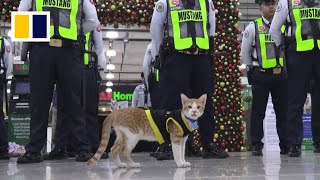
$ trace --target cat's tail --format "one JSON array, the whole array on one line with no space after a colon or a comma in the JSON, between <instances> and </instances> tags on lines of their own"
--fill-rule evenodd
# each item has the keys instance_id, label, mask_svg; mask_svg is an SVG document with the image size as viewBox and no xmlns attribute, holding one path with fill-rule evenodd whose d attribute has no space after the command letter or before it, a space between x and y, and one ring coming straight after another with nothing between
<instances>
[{"instance_id":1,"label":"cat's tail","mask_svg":"<svg viewBox=\"0 0 320 180\"><path fill-rule=\"evenodd\" d=\"M104 120L103 125L102 132L102 136L100 144L98 149L94 156L89 160L87 162L88 167L100 159L103 153L104 153L109 141L111 131L111 127L114 120L112 113Z\"/></svg>"}]
</instances>

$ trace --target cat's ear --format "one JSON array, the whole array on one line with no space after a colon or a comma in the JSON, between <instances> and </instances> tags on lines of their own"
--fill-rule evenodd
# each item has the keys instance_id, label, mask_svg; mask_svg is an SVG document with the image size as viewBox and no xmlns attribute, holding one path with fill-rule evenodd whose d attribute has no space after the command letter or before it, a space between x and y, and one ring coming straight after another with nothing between
<instances>
[{"instance_id":1,"label":"cat's ear","mask_svg":"<svg viewBox=\"0 0 320 180\"><path fill-rule=\"evenodd\" d=\"M180 94L181 98L182 105L184 105L187 100L189 100L189 99L186 95L182 94L181 95Z\"/></svg>"},{"instance_id":2,"label":"cat's ear","mask_svg":"<svg viewBox=\"0 0 320 180\"><path fill-rule=\"evenodd\" d=\"M203 94L199 99L202 103L203 101L203 104L206 104L207 96L207 94Z\"/></svg>"}]
</instances>

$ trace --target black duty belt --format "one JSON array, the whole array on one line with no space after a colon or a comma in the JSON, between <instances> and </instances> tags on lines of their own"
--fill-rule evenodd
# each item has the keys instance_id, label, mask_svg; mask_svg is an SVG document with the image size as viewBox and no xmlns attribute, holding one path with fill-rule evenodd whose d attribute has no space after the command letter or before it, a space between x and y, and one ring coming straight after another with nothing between
<instances>
[{"instance_id":1,"label":"black duty belt","mask_svg":"<svg viewBox=\"0 0 320 180\"><path fill-rule=\"evenodd\" d=\"M283 67L279 67L264 69L259 67L255 67L255 70L261 72L265 73L270 74L278 75L283 73L284 72L284 68Z\"/></svg>"},{"instance_id":2,"label":"black duty belt","mask_svg":"<svg viewBox=\"0 0 320 180\"><path fill-rule=\"evenodd\" d=\"M192 52L194 51L184 50L180 50L182 51L176 50L175 51L175 52L182 53L182 54L197 55L209 55L210 54L208 50L198 49L197 47L196 51Z\"/></svg>"},{"instance_id":3,"label":"black duty belt","mask_svg":"<svg viewBox=\"0 0 320 180\"><path fill-rule=\"evenodd\" d=\"M59 48L60 47L80 47L80 45L79 41L64 39L52 39L54 38L50 39L50 42L38 42L33 44L40 46L44 46L57 47Z\"/></svg>"}]
</instances>

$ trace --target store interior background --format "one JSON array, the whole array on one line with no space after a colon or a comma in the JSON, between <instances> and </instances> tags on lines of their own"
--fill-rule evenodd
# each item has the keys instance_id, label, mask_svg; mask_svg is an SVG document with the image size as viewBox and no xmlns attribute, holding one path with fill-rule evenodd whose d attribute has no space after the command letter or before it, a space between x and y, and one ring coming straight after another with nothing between
<instances>
[{"instance_id":1,"label":"store interior background","mask_svg":"<svg viewBox=\"0 0 320 180\"><path fill-rule=\"evenodd\" d=\"M104 71L104 75L102 77L101 90L106 90L106 87L104 87L109 80L114 84L109 88L114 89L118 89L122 86L126 86L126 89L130 90L130 85L133 92L135 86L142 83L141 76L143 60L147 45L150 43L151 39L149 31L149 28L142 26L141 27L135 26L131 26L129 27L120 25L116 30L113 25L109 25L102 28L103 37L104 45L104 49L107 54L110 49L115 50L116 55L109 58L107 55L107 63L112 63L115 67L115 69L110 71L114 76L114 78L110 80L106 78L108 71L106 70ZM240 0L240 4L238 7L240 11L241 15L240 20L238 23L241 30L243 31L246 26L249 22L253 20L260 15L257 4L254 3L254 0ZM0 33L10 41L8 34L10 30L10 23L0 22ZM15 60L19 60L19 56L21 49L21 43L12 43L12 47L15 58ZM110 103L106 103L102 100L100 103L99 112L102 113L105 111L108 111ZM118 36L115 38L111 38L107 37L107 32L114 31L118 33ZM246 78L242 78L242 83L247 84ZM239 35L239 39L241 39L241 35Z\"/></svg>"},{"instance_id":2,"label":"store interior background","mask_svg":"<svg viewBox=\"0 0 320 180\"><path fill-rule=\"evenodd\" d=\"M99 115L103 118L110 112L114 103L110 102L110 97L118 101L122 101L125 108L127 104L130 108L131 102L132 94L136 86L140 84L143 84L141 76L143 61L147 46L151 41L149 27L133 25L135 26L125 26L121 25L117 28L112 25L105 26L102 26L102 33L104 44L104 50L107 55L112 51L112 56L107 56L107 63L114 65L115 69L111 70L105 70L102 74L102 81L100 87ZM255 4L254 0L240 0L238 7L241 14L238 22L240 30L243 31L248 24L255 19L260 16L257 3ZM12 43L9 35L11 23L0 22L0 31L2 35L11 42L15 61L18 62L20 58L19 56L21 51L21 43ZM247 88L247 80L244 73L242 73L241 82L244 86L243 91L243 105L247 115L245 119L249 119L250 113L250 88ZM113 37L107 36L111 32L117 32L117 36ZM113 74L114 78L108 80L107 76L109 73ZM10 94L10 83L8 83L8 88L7 90L9 96ZM48 140L50 140L51 133L48 131ZM112 86L107 86L107 82L112 82ZM248 120L245 120L246 124L245 125L248 129ZM238 67L244 72L244 66ZM241 42L241 34L237 36ZM49 145L47 150L50 151L49 143Z\"/></svg>"}]
</instances>

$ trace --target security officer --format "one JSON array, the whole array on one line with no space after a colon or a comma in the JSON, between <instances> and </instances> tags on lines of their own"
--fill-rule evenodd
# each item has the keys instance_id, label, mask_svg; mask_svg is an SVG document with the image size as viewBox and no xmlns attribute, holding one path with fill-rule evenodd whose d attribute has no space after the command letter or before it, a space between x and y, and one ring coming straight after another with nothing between
<instances>
[{"instance_id":1,"label":"security officer","mask_svg":"<svg viewBox=\"0 0 320 180\"><path fill-rule=\"evenodd\" d=\"M283 53L278 50L270 36L269 32L270 24L274 15L277 2L274 0L256 0L255 2L259 4L259 9L262 14L262 17L257 19L249 24L246 28L243 34L241 49L241 57L248 70L248 80L252 86L252 96L253 94L252 107L251 124L250 135L253 147L252 155L262 155L263 144L262 139L264 135L263 128L263 122L268 101L269 93L271 93L273 103L276 116L276 125L278 134L280 141L280 154L288 154L288 149L286 137L286 131L287 123L286 125L287 99L287 74L284 67L285 61L284 63Z\"/></svg>"},{"instance_id":2,"label":"security officer","mask_svg":"<svg viewBox=\"0 0 320 180\"><path fill-rule=\"evenodd\" d=\"M131 105L132 107L147 108L151 107L151 102L148 94L146 90L146 88L144 84L139 84L134 90L132 98L132 103ZM147 97L147 101L146 99Z\"/></svg>"},{"instance_id":3,"label":"security officer","mask_svg":"<svg viewBox=\"0 0 320 180\"><path fill-rule=\"evenodd\" d=\"M94 154L97 150L100 143L99 138L99 126L98 115L99 93L99 86L98 82L100 77L98 69L106 69L106 59L105 54L103 48L103 43L101 30L100 26L93 31L86 34L86 42L85 49L88 51L93 51L97 57L98 62L97 63L92 54L86 53L84 54L85 74L85 97L85 114L87 131L90 147L90 152ZM71 117L67 115L61 103L62 100L59 95L62 93L60 88L58 88L58 119L56 128L55 141L55 147L49 154L44 156L44 160L53 160L66 159L68 154L73 154L73 140L77 134L73 134L68 131L68 128L65 123Z\"/></svg>"},{"instance_id":4,"label":"security officer","mask_svg":"<svg viewBox=\"0 0 320 180\"><path fill-rule=\"evenodd\" d=\"M303 136L303 126L302 119L303 107L306 97L307 86L312 76L314 76L315 82L316 84L320 84L320 63L319 59L320 55L320 30L319 25L320 21L319 18L320 4L318 0L296 0L292 1L284 0L280 0L276 10L276 12L270 28L270 33L275 43L279 48L286 47L288 74L288 97L290 97L288 101L288 139L290 146L289 157L299 157L301 154L301 147ZM284 39L281 32L282 25L286 25L288 33L288 36ZM313 109L319 109L319 107L313 107Z\"/></svg>"},{"instance_id":5,"label":"security officer","mask_svg":"<svg viewBox=\"0 0 320 180\"><path fill-rule=\"evenodd\" d=\"M313 152L316 153L320 153L320 130L319 132L320 126L320 113L319 109L315 109L319 107L320 107L320 84L315 84L314 80L313 82L312 80L311 91L311 112L312 112L311 116L312 122L311 120L312 135L314 148Z\"/></svg>"},{"instance_id":6,"label":"security officer","mask_svg":"<svg viewBox=\"0 0 320 180\"><path fill-rule=\"evenodd\" d=\"M152 43L150 43L147 47L146 52L144 58L143 65L143 69L144 81L147 87L148 92L150 97L151 105L151 109L158 109L160 108L160 104L159 93L160 95L159 88L159 71L156 67L155 69L155 61L152 57L152 52L151 54L152 47Z\"/></svg>"},{"instance_id":7,"label":"security officer","mask_svg":"<svg viewBox=\"0 0 320 180\"><path fill-rule=\"evenodd\" d=\"M211 0L159 0L156 5L152 18L150 30L153 45L152 54L154 58L159 58L160 62L160 79L159 83L161 95L161 104L160 108L164 110L173 110L181 108L180 94L183 93L192 98L198 98L203 94L207 94L208 96L204 114L199 120L199 130L203 147L203 158L224 158L228 156L226 152L213 143L214 125L212 94L213 94L213 71L212 67L213 37L215 34L215 17L214 6ZM160 146L157 160L172 159L172 152L168 141Z\"/></svg>"},{"instance_id":8,"label":"security officer","mask_svg":"<svg viewBox=\"0 0 320 180\"><path fill-rule=\"evenodd\" d=\"M32 9L36 11L51 11L50 21L51 25L50 32L51 38L49 43L44 42L38 43L32 43L30 50L30 72L31 94L31 111L30 134L30 141L26 148L26 152L22 157L18 158L17 163L35 163L43 161L41 152L46 142L46 137L48 121L48 113L52 97L53 88L55 81L61 90L59 95L63 101L61 103L67 115L72 118L67 120L73 122L66 122L72 134L76 134L74 143L77 149L76 161L87 161L92 156L89 152L89 148L86 131L85 115L81 105L81 85L83 69L83 56L81 47L82 41L80 42L78 38L81 32L87 33L95 29L99 24L95 7L89 0L69 0L70 6L65 6L65 3L61 4L47 3L49 1L38 0L22 0L19 6L19 11L28 11Z\"/></svg>"},{"instance_id":9,"label":"security officer","mask_svg":"<svg viewBox=\"0 0 320 180\"><path fill-rule=\"evenodd\" d=\"M10 76L12 75L12 69L13 59L11 51L11 46L9 42L3 37L0 34L0 103L2 107L3 103L3 97L4 92L6 89L6 79ZM8 150L8 141L7 126L5 125L3 109L1 107L0 113L0 160L5 159L9 159Z\"/></svg>"}]
</instances>

